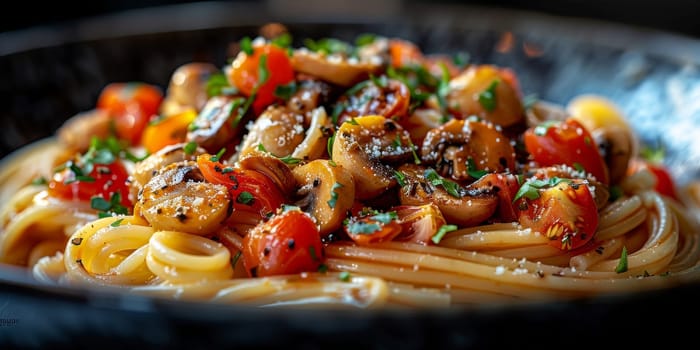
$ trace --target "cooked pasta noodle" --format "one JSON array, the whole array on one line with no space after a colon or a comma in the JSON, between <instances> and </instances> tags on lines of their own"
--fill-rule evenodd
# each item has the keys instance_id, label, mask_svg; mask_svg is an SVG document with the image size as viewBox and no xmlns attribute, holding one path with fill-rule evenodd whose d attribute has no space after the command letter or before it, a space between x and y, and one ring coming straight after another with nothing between
<instances>
[{"instance_id":1,"label":"cooked pasta noodle","mask_svg":"<svg viewBox=\"0 0 700 350\"><path fill-rule=\"evenodd\" d=\"M425 56L409 42L381 38L357 49L349 59L346 52L314 52L304 49L286 51L260 38L240 53L222 78L232 92L211 92L212 85L182 85L174 79L163 102L164 117L147 125L143 134L120 134L118 114L112 116L118 133L107 139L94 139L88 150L63 139L46 141L3 164L0 218L0 263L27 266L39 282L120 289L148 296L277 307L442 307L451 305L579 297L662 288L700 281L700 238L697 209L691 201L682 202L659 190L654 175L644 167L634 168L635 154L608 164L586 130L621 133L608 140L614 149L621 138L632 142L623 149L636 150L636 139L624 122L574 114L565 121L550 120L541 125L527 125L513 73L493 66L473 65L463 68ZM531 142L573 129L582 144L561 144L546 157ZM269 76L252 87L238 80L238 68L250 66ZM194 64L177 71L196 81L217 69ZM153 87L138 85L127 91L145 94L138 101L163 98ZM207 90L209 100L203 106L181 96ZM266 80L272 78L274 95L263 101ZM287 62L289 67L268 66L262 58ZM134 158L145 149L152 153L146 162ZM589 152L572 164L565 155ZM110 86L102 94L123 92L120 86ZM18 170L32 163L28 176ZM524 152L514 149L515 142L524 144ZM425 115L436 115L444 120L433 121ZM39 175L48 180L30 184ZM64 128L61 136L77 131ZM608 198L615 189L619 198Z\"/></svg>"}]
</instances>

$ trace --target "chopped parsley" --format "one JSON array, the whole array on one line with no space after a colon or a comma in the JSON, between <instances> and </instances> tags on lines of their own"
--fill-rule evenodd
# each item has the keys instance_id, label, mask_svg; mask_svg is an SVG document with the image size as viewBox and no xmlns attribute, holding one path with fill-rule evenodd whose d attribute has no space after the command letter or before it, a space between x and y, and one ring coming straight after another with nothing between
<instances>
[{"instance_id":1,"label":"chopped parsley","mask_svg":"<svg viewBox=\"0 0 700 350\"><path fill-rule=\"evenodd\" d=\"M198 147L198 145L196 142L192 141L189 141L183 148L185 154L190 155L194 154Z\"/></svg>"},{"instance_id":2,"label":"chopped parsley","mask_svg":"<svg viewBox=\"0 0 700 350\"><path fill-rule=\"evenodd\" d=\"M102 218L111 216L115 215L124 215L128 214L128 209L121 204L121 194L118 192L114 192L111 196L109 202L100 196L93 196L90 201L91 208L97 210L98 210L98 217Z\"/></svg>"},{"instance_id":3,"label":"chopped parsley","mask_svg":"<svg viewBox=\"0 0 700 350\"><path fill-rule=\"evenodd\" d=\"M339 280L345 282L349 282L351 278L351 274L350 273L346 271L342 271L338 276Z\"/></svg>"},{"instance_id":4,"label":"chopped parsley","mask_svg":"<svg viewBox=\"0 0 700 350\"><path fill-rule=\"evenodd\" d=\"M354 235L363 234L372 234L382 229L379 224L372 222L359 221L355 221L348 224L347 228L349 233Z\"/></svg>"},{"instance_id":5,"label":"chopped parsley","mask_svg":"<svg viewBox=\"0 0 700 350\"><path fill-rule=\"evenodd\" d=\"M553 120L548 120L550 121L546 121L539 125L535 127L534 132L535 135L540 136L545 136L550 128L551 128L560 124L561 124L561 121Z\"/></svg>"},{"instance_id":6,"label":"chopped parsley","mask_svg":"<svg viewBox=\"0 0 700 350\"><path fill-rule=\"evenodd\" d=\"M319 259L315 249L313 246L309 246L309 251L310 257L311 257L313 261L318 261Z\"/></svg>"},{"instance_id":7,"label":"chopped parsley","mask_svg":"<svg viewBox=\"0 0 700 350\"><path fill-rule=\"evenodd\" d=\"M334 107L331 117L333 125L337 125L340 114L345 110L346 106L344 103L337 103Z\"/></svg>"},{"instance_id":8,"label":"chopped parsley","mask_svg":"<svg viewBox=\"0 0 700 350\"><path fill-rule=\"evenodd\" d=\"M414 163L419 165L420 163L421 165L421 161L416 152L417 147L413 144L412 140L409 137L408 142L408 144L411 149L414 160Z\"/></svg>"},{"instance_id":9,"label":"chopped parsley","mask_svg":"<svg viewBox=\"0 0 700 350\"><path fill-rule=\"evenodd\" d=\"M252 205L254 201L254 197L250 192L246 191L242 191L236 198L236 202L239 203L247 205Z\"/></svg>"},{"instance_id":10,"label":"chopped parsley","mask_svg":"<svg viewBox=\"0 0 700 350\"><path fill-rule=\"evenodd\" d=\"M557 178L559 177L554 177L547 180L542 180L536 179L532 180L528 180L523 183L513 199L513 203L523 197L532 200L539 198L540 196L539 190L545 188L550 188L558 185L563 182L567 183L571 183L571 179Z\"/></svg>"},{"instance_id":11,"label":"chopped parsley","mask_svg":"<svg viewBox=\"0 0 700 350\"><path fill-rule=\"evenodd\" d=\"M324 274L327 273L328 269L328 266L324 264L320 264L317 271Z\"/></svg>"},{"instance_id":12,"label":"chopped parsley","mask_svg":"<svg viewBox=\"0 0 700 350\"><path fill-rule=\"evenodd\" d=\"M210 157L210 161L215 162L219 162L221 158L224 154L226 152L226 148L223 148L219 150L216 155Z\"/></svg>"},{"instance_id":13,"label":"chopped parsley","mask_svg":"<svg viewBox=\"0 0 700 350\"><path fill-rule=\"evenodd\" d=\"M475 179L479 179L489 173L485 170L480 170L477 168L473 158L469 157L467 160L468 174L471 177Z\"/></svg>"},{"instance_id":14,"label":"chopped parsley","mask_svg":"<svg viewBox=\"0 0 700 350\"><path fill-rule=\"evenodd\" d=\"M398 214L394 211L389 211L391 212L379 213L378 213L368 218L379 222L385 224L387 224L394 220L398 220Z\"/></svg>"},{"instance_id":15,"label":"chopped parsley","mask_svg":"<svg viewBox=\"0 0 700 350\"><path fill-rule=\"evenodd\" d=\"M296 81L293 81L288 84L284 85L280 85L276 86L274 93L275 96L284 100L288 100L298 91L298 87L296 83Z\"/></svg>"},{"instance_id":16,"label":"chopped parsley","mask_svg":"<svg viewBox=\"0 0 700 350\"><path fill-rule=\"evenodd\" d=\"M333 145L335 138L335 133L328 138L327 147L327 151L330 159L332 160L332 155Z\"/></svg>"},{"instance_id":17,"label":"chopped parsley","mask_svg":"<svg viewBox=\"0 0 700 350\"><path fill-rule=\"evenodd\" d=\"M342 54L351 55L354 51L352 45L340 40L332 38L324 38L315 41L311 39L305 39L304 44L307 48L313 51L323 54L333 54L338 53Z\"/></svg>"},{"instance_id":18,"label":"chopped parsley","mask_svg":"<svg viewBox=\"0 0 700 350\"><path fill-rule=\"evenodd\" d=\"M242 252L240 251L238 251L231 260L231 265L234 269L242 255Z\"/></svg>"},{"instance_id":19,"label":"chopped parsley","mask_svg":"<svg viewBox=\"0 0 700 350\"><path fill-rule=\"evenodd\" d=\"M239 44L241 49L245 54L249 56L253 54L252 40L248 37L247 36L243 38L242 38Z\"/></svg>"},{"instance_id":20,"label":"chopped parsley","mask_svg":"<svg viewBox=\"0 0 700 350\"><path fill-rule=\"evenodd\" d=\"M42 176L38 176L40 177L35 178L31 181L31 185L39 186L40 185L44 185L48 184L48 181Z\"/></svg>"},{"instance_id":21,"label":"chopped parsley","mask_svg":"<svg viewBox=\"0 0 700 350\"><path fill-rule=\"evenodd\" d=\"M485 110L489 112L493 112L496 108L496 98L497 100L496 92L496 88L499 84L499 80L494 80L489 86L488 88L479 94L479 102Z\"/></svg>"},{"instance_id":22,"label":"chopped parsley","mask_svg":"<svg viewBox=\"0 0 700 350\"><path fill-rule=\"evenodd\" d=\"M424 173L424 178L429 181L432 185L437 186L441 186L445 189L447 193L456 198L461 198L460 190L460 186L456 183L450 180L446 179L441 176L432 168L427 168Z\"/></svg>"},{"instance_id":23,"label":"chopped parsley","mask_svg":"<svg viewBox=\"0 0 700 350\"><path fill-rule=\"evenodd\" d=\"M388 84L388 80L386 75L382 75L378 77L371 74L370 75L370 80L377 86L382 88L386 88Z\"/></svg>"},{"instance_id":24,"label":"chopped parsley","mask_svg":"<svg viewBox=\"0 0 700 350\"><path fill-rule=\"evenodd\" d=\"M627 271L628 270L628 266L627 251L626 246L623 246L620 259L618 264L615 270L616 273L623 273Z\"/></svg>"},{"instance_id":25,"label":"chopped parsley","mask_svg":"<svg viewBox=\"0 0 700 350\"><path fill-rule=\"evenodd\" d=\"M395 170L393 176L396 179L399 186L402 187L406 186L406 175L400 171Z\"/></svg>"},{"instance_id":26,"label":"chopped parsley","mask_svg":"<svg viewBox=\"0 0 700 350\"><path fill-rule=\"evenodd\" d=\"M223 95L233 95L238 93L238 89L230 84L226 76L222 73L217 73L210 75L206 83L206 92L208 97Z\"/></svg>"},{"instance_id":27,"label":"chopped parsley","mask_svg":"<svg viewBox=\"0 0 700 350\"><path fill-rule=\"evenodd\" d=\"M336 190L343 187L343 185L337 182L335 182L331 189L331 197L327 202L330 208L335 208L338 198L339 194Z\"/></svg>"},{"instance_id":28,"label":"chopped parsley","mask_svg":"<svg viewBox=\"0 0 700 350\"><path fill-rule=\"evenodd\" d=\"M274 157L279 159L286 164L288 164L292 165L300 163L303 159L293 157L289 155L282 157L278 157L266 150L265 146L261 143L259 143L257 147L258 150L262 152L266 153Z\"/></svg>"},{"instance_id":29,"label":"chopped parsley","mask_svg":"<svg viewBox=\"0 0 700 350\"><path fill-rule=\"evenodd\" d=\"M369 33L365 33L360 35L355 39L355 46L359 47L371 44L376 40L376 35Z\"/></svg>"},{"instance_id":30,"label":"chopped parsley","mask_svg":"<svg viewBox=\"0 0 700 350\"><path fill-rule=\"evenodd\" d=\"M285 32L274 38L270 41L271 43L272 44L281 48L287 48L291 46L292 42L292 36L288 33Z\"/></svg>"},{"instance_id":31,"label":"chopped parsley","mask_svg":"<svg viewBox=\"0 0 700 350\"><path fill-rule=\"evenodd\" d=\"M450 90L449 87L449 83L450 77L449 72L445 64L441 62L440 66L442 73L441 78L438 82L436 93L437 100L440 107L440 110L444 115L447 111L447 96ZM481 94L479 98L481 102Z\"/></svg>"},{"instance_id":32,"label":"chopped parsley","mask_svg":"<svg viewBox=\"0 0 700 350\"><path fill-rule=\"evenodd\" d=\"M469 53L465 52L459 52L453 56L452 59L453 62L460 70L466 67L470 61L470 57Z\"/></svg>"},{"instance_id":33,"label":"chopped parsley","mask_svg":"<svg viewBox=\"0 0 700 350\"><path fill-rule=\"evenodd\" d=\"M584 167L581 163L575 162L573 164L573 168L578 171L581 172L585 173L586 171Z\"/></svg>"},{"instance_id":34,"label":"chopped parsley","mask_svg":"<svg viewBox=\"0 0 700 350\"><path fill-rule=\"evenodd\" d=\"M112 227L119 227L124 219L125 218L121 218L117 220L116 220L109 225Z\"/></svg>"},{"instance_id":35,"label":"chopped parsley","mask_svg":"<svg viewBox=\"0 0 700 350\"><path fill-rule=\"evenodd\" d=\"M450 232L457 230L459 228L455 225L442 225L431 239L434 244L439 244L440 242L447 233Z\"/></svg>"}]
</instances>

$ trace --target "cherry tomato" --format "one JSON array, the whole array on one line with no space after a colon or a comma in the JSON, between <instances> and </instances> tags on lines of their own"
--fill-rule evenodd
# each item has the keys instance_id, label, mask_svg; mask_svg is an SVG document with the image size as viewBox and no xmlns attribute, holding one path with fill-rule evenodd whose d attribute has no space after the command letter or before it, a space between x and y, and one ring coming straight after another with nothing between
<instances>
[{"instance_id":1,"label":"cherry tomato","mask_svg":"<svg viewBox=\"0 0 700 350\"><path fill-rule=\"evenodd\" d=\"M256 114L260 114L267 106L274 102L277 98L274 93L277 86L287 84L294 80L294 73L290 59L287 54L286 50L271 44L266 44L253 47L253 51L252 55L248 55L243 52L241 52L232 64L232 69L230 73L230 79L235 86L244 94L249 96L253 93L255 88L260 84L260 71L265 69L268 73L268 77L266 81L259 86L253 103L253 107ZM266 65L261 66L261 58L265 55Z\"/></svg>"},{"instance_id":2,"label":"cherry tomato","mask_svg":"<svg viewBox=\"0 0 700 350\"><path fill-rule=\"evenodd\" d=\"M510 174L504 174L488 173L476 181L484 186L474 184L475 188L490 187L497 189L496 193L499 199L498 212L498 216L501 221L508 222L517 221L518 217L518 213L515 206L513 205L513 201L520 187L517 176Z\"/></svg>"},{"instance_id":3,"label":"cherry tomato","mask_svg":"<svg viewBox=\"0 0 700 350\"><path fill-rule=\"evenodd\" d=\"M259 214L261 218L265 217L270 213L274 213L284 202L284 196L282 192L275 183L266 176L254 170L240 169L235 169L229 166L224 165L220 162L211 160L212 155L202 155L197 158L198 166L206 180L212 183L226 185L234 203L233 205L234 211L238 210L252 212Z\"/></svg>"},{"instance_id":4,"label":"cherry tomato","mask_svg":"<svg viewBox=\"0 0 700 350\"><path fill-rule=\"evenodd\" d=\"M630 175L642 169L648 169L656 178L655 189L658 193L677 200L678 198L675 183L667 168L663 164L654 163L640 158L636 158L631 160L628 172Z\"/></svg>"},{"instance_id":5,"label":"cherry tomato","mask_svg":"<svg viewBox=\"0 0 700 350\"><path fill-rule=\"evenodd\" d=\"M374 215L362 217L351 217L348 221L344 228L349 237L359 245L366 245L383 242L390 241L401 233L402 228L397 219L398 219L396 212L388 212L386 213L379 213Z\"/></svg>"},{"instance_id":6,"label":"cherry tomato","mask_svg":"<svg viewBox=\"0 0 700 350\"><path fill-rule=\"evenodd\" d=\"M520 211L519 216L520 224L544 235L550 239L550 245L563 250L570 250L579 248L591 240L598 226L598 214L595 202L588 187L583 181L566 179L553 186L538 190L539 197L535 199L522 198L515 202Z\"/></svg>"},{"instance_id":7,"label":"cherry tomato","mask_svg":"<svg viewBox=\"0 0 700 350\"><path fill-rule=\"evenodd\" d=\"M416 64L420 64L424 61L424 56L418 47L414 44L408 41L402 40L391 40L389 43L389 51L391 58L391 63L393 67L401 67Z\"/></svg>"},{"instance_id":8,"label":"cherry tomato","mask_svg":"<svg viewBox=\"0 0 700 350\"><path fill-rule=\"evenodd\" d=\"M597 180L605 184L609 184L608 170L595 142L588 131L576 120L570 118L563 122L550 122L527 130L524 135L524 140L526 148L536 162L541 166L549 166L563 164L576 168L582 167L585 171L595 176Z\"/></svg>"},{"instance_id":9,"label":"cherry tomato","mask_svg":"<svg viewBox=\"0 0 700 350\"><path fill-rule=\"evenodd\" d=\"M93 164L93 169L87 174L83 174L78 164L73 165L69 162L67 167L62 171L55 173L49 184L48 193L53 197L71 200L76 200L89 201L92 197L97 196L101 197L109 202L113 195L118 192L121 198L120 204L127 208L131 208L132 205L129 199L129 187L127 183L128 173L123 164L119 160L115 160L109 164Z\"/></svg>"},{"instance_id":10,"label":"cherry tomato","mask_svg":"<svg viewBox=\"0 0 700 350\"><path fill-rule=\"evenodd\" d=\"M322 262L323 254L320 235L318 227L309 215L299 210L290 210L276 215L268 221L259 224L249 232L243 240L243 263L250 277L259 277L317 271Z\"/></svg>"},{"instance_id":11,"label":"cherry tomato","mask_svg":"<svg viewBox=\"0 0 700 350\"><path fill-rule=\"evenodd\" d=\"M405 84L397 80L389 79L378 84L371 80L360 84L367 84L354 94L349 96L344 95L339 99L339 103L345 104L345 108L338 120L340 124L353 118L370 115L378 115L399 120L407 116L409 107L410 95L410 91Z\"/></svg>"},{"instance_id":12,"label":"cherry tomato","mask_svg":"<svg viewBox=\"0 0 700 350\"><path fill-rule=\"evenodd\" d=\"M163 98L161 91L156 86L140 83L112 83L104 88L99 97L96 108L108 111L114 121L114 125L117 136L122 139L130 141L133 144L137 144L140 140L142 133L152 116L156 115Z\"/></svg>"},{"instance_id":13,"label":"cherry tomato","mask_svg":"<svg viewBox=\"0 0 700 350\"><path fill-rule=\"evenodd\" d=\"M197 114L193 109L189 109L177 114L166 117L161 120L155 120L148 124L142 134L141 143L150 153L154 153L166 146L178 143L184 142L188 131L188 127L192 121L196 118Z\"/></svg>"}]
</instances>

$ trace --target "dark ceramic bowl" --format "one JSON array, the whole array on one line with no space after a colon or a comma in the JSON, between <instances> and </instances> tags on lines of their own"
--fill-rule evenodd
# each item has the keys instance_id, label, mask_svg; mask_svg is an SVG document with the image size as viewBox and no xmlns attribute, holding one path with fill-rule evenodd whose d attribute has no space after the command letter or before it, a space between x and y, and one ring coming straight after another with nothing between
<instances>
[{"instance_id":1,"label":"dark ceramic bowl","mask_svg":"<svg viewBox=\"0 0 700 350\"><path fill-rule=\"evenodd\" d=\"M682 182L700 176L700 72L700 41L657 32L588 21L550 17L539 14L470 7L419 6L397 7L396 2L375 3L370 13L354 2L333 10L295 7L293 2L272 1L276 8L247 3L233 4L204 3L137 11L54 26L0 34L0 155L5 155L30 142L50 136L63 121L78 112L92 108L102 87L113 81L143 81L166 87L172 71L181 64L197 60L225 64L228 44L246 36L255 36L259 25L274 19L286 23L296 38L336 37L351 40L360 33L370 32L414 40L427 52L468 52L474 62L510 66L518 73L524 94L536 93L542 99L563 104L582 92L606 95L621 106L644 142L663 145L668 151L667 162ZM175 348L382 348L481 348L489 346L609 346L608 342L645 344L650 337L677 339L676 333L688 330L688 324L674 321L681 314L698 312L700 285L690 284L652 292L551 302L511 305L492 305L444 310L355 312L267 310L237 306L159 300L104 291L38 285L24 271L0 268L0 346L44 346L117 348L153 346ZM514 35L510 50L495 50L506 31Z\"/></svg>"}]
</instances>

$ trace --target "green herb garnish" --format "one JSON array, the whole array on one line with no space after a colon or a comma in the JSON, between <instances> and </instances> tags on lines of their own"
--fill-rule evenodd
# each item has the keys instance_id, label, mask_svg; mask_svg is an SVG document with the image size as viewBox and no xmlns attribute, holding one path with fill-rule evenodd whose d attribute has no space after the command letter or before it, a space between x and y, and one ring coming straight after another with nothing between
<instances>
[{"instance_id":1,"label":"green herb garnish","mask_svg":"<svg viewBox=\"0 0 700 350\"><path fill-rule=\"evenodd\" d=\"M252 205L254 200L254 196L249 192L247 191L243 191L236 197L236 202L239 203L247 205Z\"/></svg>"},{"instance_id":2,"label":"green herb garnish","mask_svg":"<svg viewBox=\"0 0 700 350\"><path fill-rule=\"evenodd\" d=\"M224 154L226 152L226 148L223 148L219 150L215 156L210 157L210 161L215 162L219 162L221 158Z\"/></svg>"},{"instance_id":3,"label":"green herb garnish","mask_svg":"<svg viewBox=\"0 0 700 350\"><path fill-rule=\"evenodd\" d=\"M252 40L248 37L247 36L243 38L242 38L240 42L240 47L243 52L249 56L253 54Z\"/></svg>"},{"instance_id":4,"label":"green herb garnish","mask_svg":"<svg viewBox=\"0 0 700 350\"><path fill-rule=\"evenodd\" d=\"M350 273L346 271L342 271L338 276L339 280L346 282L350 281L351 277L351 275Z\"/></svg>"},{"instance_id":5,"label":"green herb garnish","mask_svg":"<svg viewBox=\"0 0 700 350\"><path fill-rule=\"evenodd\" d=\"M427 168L424 173L424 178L429 181L432 185L437 186L441 186L445 189L447 193L456 198L461 198L460 190L460 186L456 183L450 180L446 179L441 176L432 168Z\"/></svg>"},{"instance_id":6,"label":"green herb garnish","mask_svg":"<svg viewBox=\"0 0 700 350\"><path fill-rule=\"evenodd\" d=\"M499 84L499 80L494 80L489 86L486 90L479 94L479 101L483 108L489 112L493 112L496 107L496 98L497 100L496 92L496 88Z\"/></svg>"},{"instance_id":7,"label":"green herb garnish","mask_svg":"<svg viewBox=\"0 0 700 350\"><path fill-rule=\"evenodd\" d=\"M339 194L336 190L343 187L343 185L337 182L332 186L331 191L331 197L327 202L330 208L335 208L336 203L338 199Z\"/></svg>"},{"instance_id":8,"label":"green herb garnish","mask_svg":"<svg viewBox=\"0 0 700 350\"><path fill-rule=\"evenodd\" d=\"M440 242L447 233L450 232L457 230L459 228L455 225L442 225L438 230L437 232L431 239L434 244L439 244Z\"/></svg>"},{"instance_id":9,"label":"green herb garnish","mask_svg":"<svg viewBox=\"0 0 700 350\"><path fill-rule=\"evenodd\" d=\"M194 154L198 147L198 145L196 142L192 141L189 141L183 148L185 154L190 155Z\"/></svg>"},{"instance_id":10,"label":"green herb garnish","mask_svg":"<svg viewBox=\"0 0 700 350\"><path fill-rule=\"evenodd\" d=\"M545 188L550 188L558 185L563 182L567 183L571 183L572 180L555 177L546 180L542 180L536 179L532 180L528 180L523 183L513 199L513 203L514 202L523 197L532 200L536 199L540 197L539 190Z\"/></svg>"},{"instance_id":11,"label":"green herb garnish","mask_svg":"<svg viewBox=\"0 0 700 350\"><path fill-rule=\"evenodd\" d=\"M400 171L396 171L395 169L393 176L396 179L399 186L402 187L406 186L406 175Z\"/></svg>"},{"instance_id":12,"label":"green herb garnish","mask_svg":"<svg viewBox=\"0 0 700 350\"><path fill-rule=\"evenodd\" d=\"M538 136L543 136L547 134L547 132L550 128L558 125L561 124L561 121L553 120L548 120L550 121L546 121L539 125L534 128L534 134Z\"/></svg>"},{"instance_id":13,"label":"green herb garnish","mask_svg":"<svg viewBox=\"0 0 700 350\"><path fill-rule=\"evenodd\" d=\"M479 179L489 173L485 170L479 170L476 165L473 159L474 158L469 157L467 160L468 174L471 177L475 179Z\"/></svg>"},{"instance_id":14,"label":"green herb garnish","mask_svg":"<svg viewBox=\"0 0 700 350\"><path fill-rule=\"evenodd\" d=\"M284 85L280 85L276 86L274 93L275 96L284 100L288 100L297 92L298 88L298 87L295 81L293 81L288 84Z\"/></svg>"},{"instance_id":15,"label":"green herb garnish","mask_svg":"<svg viewBox=\"0 0 700 350\"><path fill-rule=\"evenodd\" d=\"M626 246L623 246L620 259L618 264L615 270L616 273L623 273L627 271L628 270L628 266L627 251Z\"/></svg>"}]
</instances>

